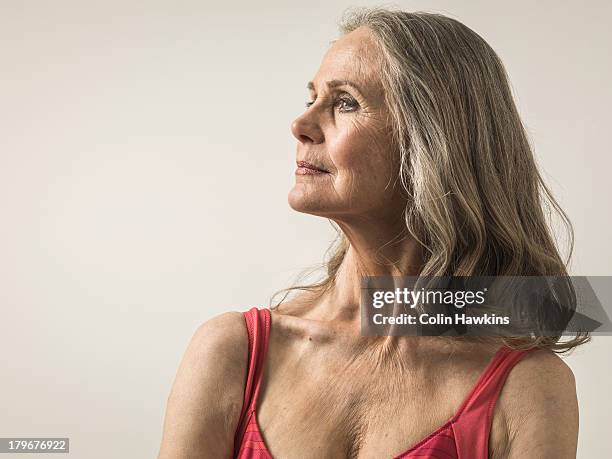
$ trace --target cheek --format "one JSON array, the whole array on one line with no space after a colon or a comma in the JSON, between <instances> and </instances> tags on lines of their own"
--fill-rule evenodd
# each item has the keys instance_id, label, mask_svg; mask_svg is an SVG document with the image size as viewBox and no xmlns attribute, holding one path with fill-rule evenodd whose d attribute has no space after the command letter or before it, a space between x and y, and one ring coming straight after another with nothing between
<instances>
[{"instance_id":1,"label":"cheek","mask_svg":"<svg viewBox=\"0 0 612 459\"><path fill-rule=\"evenodd\" d=\"M381 144L380 139L373 135L369 135L365 130L348 132L335 138L329 145L329 155L336 169L336 188L340 188L339 192L348 188L353 193L369 195L373 198L385 193L385 188L391 178L392 172L390 153L386 146Z\"/></svg>"},{"instance_id":2,"label":"cheek","mask_svg":"<svg viewBox=\"0 0 612 459\"><path fill-rule=\"evenodd\" d=\"M371 159L371 155L368 154L370 149L368 138L363 133L356 129L346 129L329 140L328 149L331 161L339 172L344 171L352 170L356 171L367 166Z\"/></svg>"}]
</instances>

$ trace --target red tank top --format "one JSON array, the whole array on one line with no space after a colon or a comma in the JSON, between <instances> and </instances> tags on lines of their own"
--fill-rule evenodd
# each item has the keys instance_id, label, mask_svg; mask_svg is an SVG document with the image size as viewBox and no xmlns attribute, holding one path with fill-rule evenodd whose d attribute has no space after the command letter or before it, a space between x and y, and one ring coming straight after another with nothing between
<instances>
[{"instance_id":1,"label":"red tank top","mask_svg":"<svg viewBox=\"0 0 612 459\"><path fill-rule=\"evenodd\" d=\"M496 353L456 413L444 424L410 448L392 459L420 458L425 459L488 459L488 442L494 406L510 370L523 356L532 350L518 351L502 346ZM248 334L248 370L242 411L235 436L234 449L234 459L274 459L267 449L257 423L256 407L267 349L271 323L270 310L253 307L244 313Z\"/></svg>"}]
</instances>

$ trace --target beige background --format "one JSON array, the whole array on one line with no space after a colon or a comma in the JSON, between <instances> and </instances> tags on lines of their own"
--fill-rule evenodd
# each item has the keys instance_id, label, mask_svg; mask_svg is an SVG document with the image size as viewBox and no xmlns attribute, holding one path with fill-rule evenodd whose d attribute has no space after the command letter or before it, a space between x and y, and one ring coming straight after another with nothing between
<instances>
[{"instance_id":1,"label":"beige background","mask_svg":"<svg viewBox=\"0 0 612 459\"><path fill-rule=\"evenodd\" d=\"M180 357L197 325L223 311L267 305L270 293L287 285L301 269L319 262L333 233L327 221L292 212L285 201L292 183L295 143L288 128L306 99L305 83L313 76L329 41L336 36L335 22L349 2L315 2L97 1L0 1L0 308L0 353L2 388L0 395L0 436L70 436L72 458L153 458L158 450L165 403ZM612 221L609 211L610 181L611 32L607 24L612 10L608 2L458 1L396 2L408 10L424 9L453 15L481 34L498 52L507 66L519 106L546 178L575 223L577 241L573 274L610 276L612 252L607 238ZM576 374L581 412L579 458L609 457L612 338L605 337L583 347L567 360Z\"/></svg>"}]
</instances>

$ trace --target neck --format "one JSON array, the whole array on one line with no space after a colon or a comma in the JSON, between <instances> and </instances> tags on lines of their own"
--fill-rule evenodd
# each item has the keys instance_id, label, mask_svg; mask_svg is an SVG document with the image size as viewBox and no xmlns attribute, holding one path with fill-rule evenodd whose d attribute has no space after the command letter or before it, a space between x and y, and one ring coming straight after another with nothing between
<instances>
[{"instance_id":1,"label":"neck","mask_svg":"<svg viewBox=\"0 0 612 459\"><path fill-rule=\"evenodd\" d=\"M339 222L337 223L349 241L350 245L331 285L318 299L315 306L316 314L321 320L345 322L356 327L360 325L360 309L361 281L363 276L417 276L421 270L424 262L424 251L421 245L406 231L403 221L385 228L378 222L358 222Z\"/></svg>"}]
</instances>

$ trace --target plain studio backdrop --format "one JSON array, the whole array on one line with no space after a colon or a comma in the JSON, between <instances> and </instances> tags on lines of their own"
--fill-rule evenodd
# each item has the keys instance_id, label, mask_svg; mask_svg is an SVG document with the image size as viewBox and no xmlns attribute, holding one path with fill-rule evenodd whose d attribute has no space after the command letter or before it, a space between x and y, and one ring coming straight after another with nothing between
<instances>
[{"instance_id":1,"label":"plain studio backdrop","mask_svg":"<svg viewBox=\"0 0 612 459\"><path fill-rule=\"evenodd\" d=\"M303 269L319 263L334 233L327 220L293 212L285 201L294 179L295 143L289 124L304 108L307 81L313 77L331 40L337 37L336 22L350 2L261 2L0 0L0 14L0 326L1 391L0 396L0 437L70 437L71 458L153 458L158 451L167 396L188 341L199 325L220 312L268 306L271 293L290 284ZM403 9L439 12L457 18L483 36L505 62L520 110L545 178L576 226L573 275L611 275L612 250L609 243L611 185L610 180L611 33L608 22L612 10L608 2L450 1L397 2ZM599 337L566 359L576 375L580 410L579 458L609 457L612 337Z\"/></svg>"}]
</instances>

